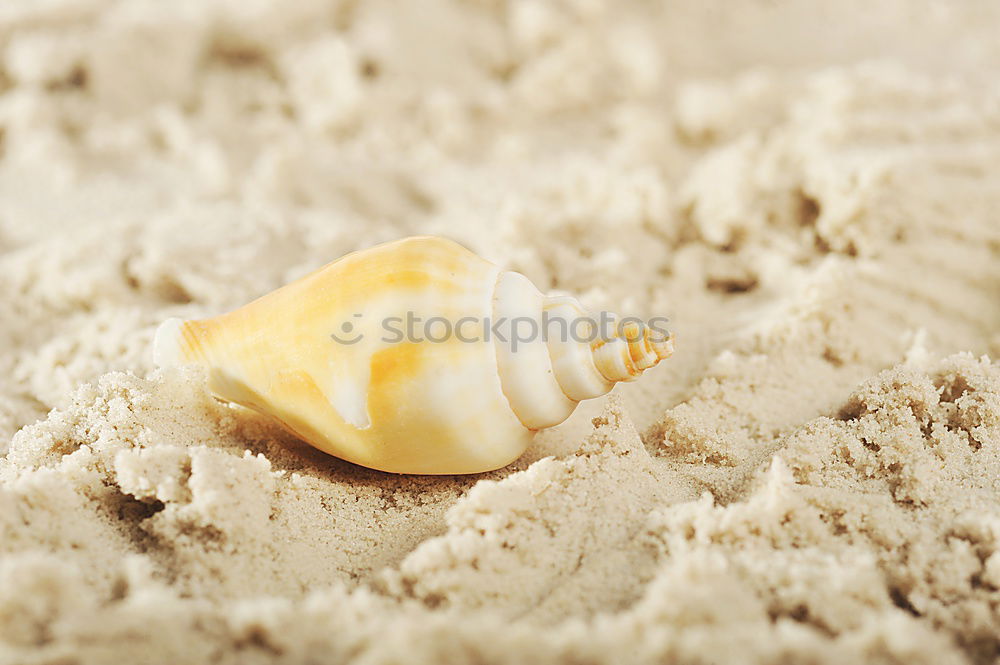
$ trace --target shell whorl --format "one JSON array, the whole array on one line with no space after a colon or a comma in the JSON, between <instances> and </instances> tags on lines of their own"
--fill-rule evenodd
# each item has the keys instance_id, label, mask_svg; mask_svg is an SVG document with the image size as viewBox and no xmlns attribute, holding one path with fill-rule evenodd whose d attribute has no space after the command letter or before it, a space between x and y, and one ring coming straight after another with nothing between
<instances>
[{"instance_id":1,"label":"shell whorl","mask_svg":"<svg viewBox=\"0 0 1000 665\"><path fill-rule=\"evenodd\" d=\"M575 298L564 296L544 296L520 273L504 271L500 274L494 297L494 314L497 319L531 319L535 321L536 337L521 341L520 349L513 342L515 336L512 323L504 330L509 333L505 341L497 340L497 364L503 390L512 409L524 425L530 429L540 429L556 425L567 419L578 403L610 392L616 383L633 380L673 352L672 338L635 320L618 321L616 317L603 321L613 329L603 331L596 318L590 315Z\"/></svg>"},{"instance_id":2,"label":"shell whorl","mask_svg":"<svg viewBox=\"0 0 1000 665\"><path fill-rule=\"evenodd\" d=\"M673 352L673 339L636 322L630 322L621 326L617 332L618 336L605 340L596 340L591 347L596 367L609 381L631 381L663 359L670 357Z\"/></svg>"}]
</instances>

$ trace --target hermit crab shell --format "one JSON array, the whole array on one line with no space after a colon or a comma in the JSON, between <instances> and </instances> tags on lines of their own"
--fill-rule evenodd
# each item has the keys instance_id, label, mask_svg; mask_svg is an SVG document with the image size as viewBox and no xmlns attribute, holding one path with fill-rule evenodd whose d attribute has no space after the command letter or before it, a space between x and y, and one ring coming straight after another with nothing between
<instances>
[{"instance_id":1,"label":"hermit crab shell","mask_svg":"<svg viewBox=\"0 0 1000 665\"><path fill-rule=\"evenodd\" d=\"M158 366L198 364L208 369L209 389L218 397L264 413L319 450L370 468L399 473L454 474L483 472L505 466L522 454L536 431L565 421L579 401L605 394L619 381L629 381L673 352L669 336L632 324L611 338L579 333L589 320L576 299L544 296L523 275L497 267L454 242L438 237L413 237L352 253L233 312L205 320L168 319L156 332L154 360ZM555 334L543 334L542 324L556 328ZM578 326L574 334L567 334L568 325Z\"/></svg>"}]
</instances>

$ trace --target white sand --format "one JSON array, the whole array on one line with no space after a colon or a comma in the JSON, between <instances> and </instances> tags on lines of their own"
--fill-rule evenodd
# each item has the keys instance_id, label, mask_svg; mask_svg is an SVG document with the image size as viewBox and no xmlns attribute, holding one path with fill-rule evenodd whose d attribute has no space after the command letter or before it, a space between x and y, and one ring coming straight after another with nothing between
<instances>
[{"instance_id":1,"label":"white sand","mask_svg":"<svg viewBox=\"0 0 1000 665\"><path fill-rule=\"evenodd\" d=\"M1000 368L985 355L1000 352L1000 9L992 2L738 2L392 3L10 0L0 5L0 425L0 586L0 663L431 663L988 663L1000 657ZM443 233L550 290L576 293L592 308L672 317L677 356L548 432L513 466L481 477L401 477L361 469L315 452L259 417L215 402L196 371L152 372L150 342L157 323L171 316L199 317L231 309L353 249L413 233Z\"/></svg>"}]
</instances>

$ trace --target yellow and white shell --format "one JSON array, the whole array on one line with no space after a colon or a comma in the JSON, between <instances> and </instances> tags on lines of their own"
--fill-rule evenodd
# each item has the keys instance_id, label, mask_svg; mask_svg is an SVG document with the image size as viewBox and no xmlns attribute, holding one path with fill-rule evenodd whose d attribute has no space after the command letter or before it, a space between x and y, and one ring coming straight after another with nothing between
<instances>
[{"instance_id":1,"label":"yellow and white shell","mask_svg":"<svg viewBox=\"0 0 1000 665\"><path fill-rule=\"evenodd\" d=\"M562 423L582 400L605 394L619 381L631 380L672 352L671 339L636 326L623 337L578 341L567 335L529 335L511 329L513 321L565 319L569 324L587 315L576 300L566 297L544 297L524 275L497 267L449 239L417 236L352 253L233 312L205 320L168 319L156 333L154 359L158 366L198 364L208 368L210 390L220 398L267 414L316 448L359 465L396 473L455 474L483 472L505 466L523 453L535 431ZM418 340L405 332L406 320L425 322L437 316Z\"/></svg>"}]
</instances>

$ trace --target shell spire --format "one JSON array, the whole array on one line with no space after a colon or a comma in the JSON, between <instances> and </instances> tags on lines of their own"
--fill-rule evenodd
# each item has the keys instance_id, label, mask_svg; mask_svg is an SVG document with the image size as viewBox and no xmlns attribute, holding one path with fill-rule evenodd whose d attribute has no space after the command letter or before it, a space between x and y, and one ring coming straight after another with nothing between
<instances>
[{"instance_id":1,"label":"shell spire","mask_svg":"<svg viewBox=\"0 0 1000 665\"><path fill-rule=\"evenodd\" d=\"M602 331L601 326L573 297L547 297L543 317L548 325L549 338L548 350L556 380L567 397L576 402L597 397L611 391L616 383L632 381L673 353L673 340L669 333L649 327L634 319L627 319L620 322L613 316L604 322L612 330Z\"/></svg>"},{"instance_id":2,"label":"shell spire","mask_svg":"<svg viewBox=\"0 0 1000 665\"><path fill-rule=\"evenodd\" d=\"M617 337L607 340L596 340L591 347L596 367L608 381L632 381L662 360L671 356L673 352L673 338L634 321L623 325Z\"/></svg>"}]
</instances>

